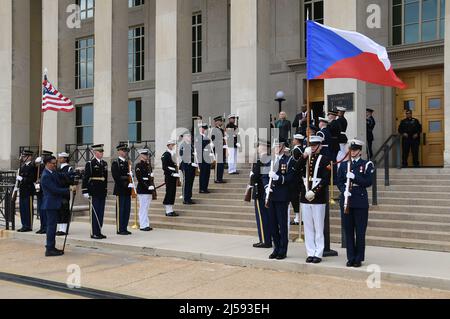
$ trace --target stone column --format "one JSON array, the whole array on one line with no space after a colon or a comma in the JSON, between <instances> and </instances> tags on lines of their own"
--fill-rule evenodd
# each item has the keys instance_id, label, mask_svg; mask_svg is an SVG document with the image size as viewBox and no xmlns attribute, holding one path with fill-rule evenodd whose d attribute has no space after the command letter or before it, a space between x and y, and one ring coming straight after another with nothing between
<instances>
[{"instance_id":1,"label":"stone column","mask_svg":"<svg viewBox=\"0 0 450 319\"><path fill-rule=\"evenodd\" d=\"M0 68L2 71L2 81L0 81L0 147L2 151L0 155L0 169L6 169L15 168L18 164L17 160L20 146L29 146L30 106L30 5L30 0L5 0L0 2L0 28L1 32L0 41Z\"/></svg>"},{"instance_id":2,"label":"stone column","mask_svg":"<svg viewBox=\"0 0 450 319\"><path fill-rule=\"evenodd\" d=\"M271 31L270 4L270 0L231 0L231 112L239 115L240 121L239 125L243 130L265 128L269 128L269 111L273 102L270 97L275 95L275 92L270 92L270 35Z\"/></svg>"},{"instance_id":3,"label":"stone column","mask_svg":"<svg viewBox=\"0 0 450 319\"><path fill-rule=\"evenodd\" d=\"M160 157L166 148L166 141L177 138L176 128L182 128L191 129L192 123L192 9L191 0L156 0L156 15L155 58L156 62L155 71L155 128L156 150L156 159ZM161 162L157 160L156 164Z\"/></svg>"},{"instance_id":4,"label":"stone column","mask_svg":"<svg viewBox=\"0 0 450 319\"><path fill-rule=\"evenodd\" d=\"M445 14L445 44L444 77L444 90L445 98L444 96L445 106L445 116L444 114L445 122L445 140L444 163L445 167L450 167L450 92L450 30L450 4L447 4Z\"/></svg>"},{"instance_id":5,"label":"stone column","mask_svg":"<svg viewBox=\"0 0 450 319\"><path fill-rule=\"evenodd\" d=\"M94 85L94 144L105 144L105 159L111 159L115 154L115 148L119 141L128 141L128 77L127 73L128 57L128 2L121 0L103 0L96 2L95 15L95 56Z\"/></svg>"},{"instance_id":6,"label":"stone column","mask_svg":"<svg viewBox=\"0 0 450 319\"><path fill-rule=\"evenodd\" d=\"M347 93L354 93L354 110L345 114L349 124L348 126L347 135L349 139L358 138L366 143L366 86L365 82L349 79L333 79L329 80L325 80L325 103L327 108L327 95ZM357 0L344 0L340 1L324 0L324 21L327 26L353 31L359 32L358 27L357 20L361 18L358 14ZM339 12L338 16L335 12Z\"/></svg>"},{"instance_id":7,"label":"stone column","mask_svg":"<svg viewBox=\"0 0 450 319\"><path fill-rule=\"evenodd\" d=\"M48 78L54 87L58 87L58 56L59 24L59 6L58 1L48 0L42 0L42 67L48 69ZM43 117L42 145L44 150L51 151L55 153L64 147L62 140L60 137L59 119L60 115L58 112L51 111L47 111Z\"/></svg>"}]
</instances>

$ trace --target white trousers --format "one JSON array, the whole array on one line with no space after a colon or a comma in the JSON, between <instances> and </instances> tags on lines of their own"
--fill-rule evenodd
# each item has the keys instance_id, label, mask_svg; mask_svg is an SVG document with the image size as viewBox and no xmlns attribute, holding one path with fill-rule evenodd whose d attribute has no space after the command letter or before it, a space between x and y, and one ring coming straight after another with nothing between
<instances>
[{"instance_id":1,"label":"white trousers","mask_svg":"<svg viewBox=\"0 0 450 319\"><path fill-rule=\"evenodd\" d=\"M143 229L150 227L149 214L149 210L152 200L152 195L142 194L141 193L138 197L140 205L139 212L139 220L140 228Z\"/></svg>"},{"instance_id":2,"label":"white trousers","mask_svg":"<svg viewBox=\"0 0 450 319\"><path fill-rule=\"evenodd\" d=\"M237 171L237 151L239 151L235 148L228 148L228 172L229 174L238 172Z\"/></svg>"},{"instance_id":3,"label":"white trousers","mask_svg":"<svg viewBox=\"0 0 450 319\"><path fill-rule=\"evenodd\" d=\"M326 204L303 204L302 202L301 207L302 217L304 225L305 239L306 250L308 257L315 257L322 258L324 249L324 228L326 209Z\"/></svg>"}]
</instances>

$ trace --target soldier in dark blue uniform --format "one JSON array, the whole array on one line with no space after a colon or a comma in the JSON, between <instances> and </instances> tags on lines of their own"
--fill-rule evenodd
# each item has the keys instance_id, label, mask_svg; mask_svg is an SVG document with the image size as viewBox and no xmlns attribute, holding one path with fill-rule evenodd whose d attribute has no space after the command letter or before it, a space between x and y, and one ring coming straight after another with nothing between
<instances>
[{"instance_id":1,"label":"soldier in dark blue uniform","mask_svg":"<svg viewBox=\"0 0 450 319\"><path fill-rule=\"evenodd\" d=\"M183 197L183 205L192 205L196 203L192 199L192 194L193 186L197 170L199 166L197 162L196 157L194 154L194 148L192 142L192 138L191 134L187 133L183 135L183 142L180 144L179 153L181 160L180 168L183 174L183 183L182 187Z\"/></svg>"},{"instance_id":2,"label":"soldier in dark blue uniform","mask_svg":"<svg viewBox=\"0 0 450 319\"><path fill-rule=\"evenodd\" d=\"M327 119L323 118L319 118L319 125L320 131L318 131L316 135L322 138L322 146L321 151L320 153L330 159L331 158L333 157L332 144L333 142L330 130L328 126L329 122Z\"/></svg>"},{"instance_id":3,"label":"soldier in dark blue uniform","mask_svg":"<svg viewBox=\"0 0 450 319\"><path fill-rule=\"evenodd\" d=\"M47 215L40 209L42 202L43 197L43 193L40 187L40 179L45 168L44 162L45 158L53 156L52 152L43 150L41 154L35 161L37 167L37 171L38 177L35 183L35 188L37 200L37 210L40 221L40 229L35 233L40 234L46 234L47 228Z\"/></svg>"},{"instance_id":4,"label":"soldier in dark blue uniform","mask_svg":"<svg viewBox=\"0 0 450 319\"><path fill-rule=\"evenodd\" d=\"M338 140L339 146L339 150L338 155L336 160L338 161L342 161L347 153L346 148L346 146L348 142L348 138L346 133L348 128L348 122L346 118L345 119L345 114L347 110L346 107L337 107L338 114L338 118L336 120L339 124L341 131Z\"/></svg>"},{"instance_id":5,"label":"soldier in dark blue uniform","mask_svg":"<svg viewBox=\"0 0 450 319\"><path fill-rule=\"evenodd\" d=\"M225 162L226 154L226 150L227 146L226 145L225 130L222 128L224 120L222 116L217 116L219 117L214 118L215 126L212 130L211 135L211 139L214 145L214 151L216 164L215 169L215 179L214 177L215 182L220 184L225 183L223 179Z\"/></svg>"},{"instance_id":6,"label":"soldier in dark blue uniform","mask_svg":"<svg viewBox=\"0 0 450 319\"><path fill-rule=\"evenodd\" d=\"M305 138L302 134L295 134L293 138L292 160L294 161L294 171L295 177L294 181L290 184L291 190L290 188L291 198L291 204L294 210L295 216L294 220L290 222L290 225L299 225L300 221L299 217L300 213L300 195L302 188L301 175L301 170L297 168L297 163L303 155L304 148L303 146L303 142Z\"/></svg>"},{"instance_id":7,"label":"soldier in dark blue uniform","mask_svg":"<svg viewBox=\"0 0 450 319\"><path fill-rule=\"evenodd\" d=\"M116 147L119 157L112 162L111 172L115 183L114 190L114 194L116 197L116 226L118 235L131 235L131 233L127 230L129 222L131 206L131 193L134 186L130 181L131 175L129 161L127 160L129 151L128 144L121 144Z\"/></svg>"},{"instance_id":8,"label":"soldier in dark blue uniform","mask_svg":"<svg viewBox=\"0 0 450 319\"><path fill-rule=\"evenodd\" d=\"M289 157L284 154L285 140L278 143L274 143L274 157L271 161L271 170L268 175L264 175L263 179L266 195L269 199L268 203L271 228L271 234L274 246L274 251L268 258L281 260L286 258L288 247L288 208L290 200L289 186L294 180L294 163Z\"/></svg>"},{"instance_id":9,"label":"soldier in dark blue uniform","mask_svg":"<svg viewBox=\"0 0 450 319\"><path fill-rule=\"evenodd\" d=\"M200 176L199 184L200 188L200 193L207 194L211 193L208 191L211 171L211 166L213 154L212 151L211 140L207 137L206 133L208 129L208 124L201 124L200 128L200 135L196 137L195 144L195 149L197 156L199 160Z\"/></svg>"},{"instance_id":10,"label":"soldier in dark blue uniform","mask_svg":"<svg viewBox=\"0 0 450 319\"><path fill-rule=\"evenodd\" d=\"M353 139L350 143L351 160L343 163L339 168L338 175L337 185L341 193L340 204L344 227L347 250L347 267L361 267L362 263L365 259L365 239L368 222L369 201L368 199L367 188L372 186L372 177L374 169L373 163L362 159L361 155L364 142ZM349 181L350 185L346 186Z\"/></svg>"},{"instance_id":11,"label":"soldier in dark blue uniform","mask_svg":"<svg viewBox=\"0 0 450 319\"><path fill-rule=\"evenodd\" d=\"M367 144L367 150L368 158L370 159L374 156L372 146L374 140L374 136L373 131L376 125L376 124L375 120L373 116L374 110L367 107L366 112L366 124Z\"/></svg>"},{"instance_id":12,"label":"soldier in dark blue uniform","mask_svg":"<svg viewBox=\"0 0 450 319\"><path fill-rule=\"evenodd\" d=\"M330 110L328 113L328 122L329 120L328 127L330 132L331 138L329 145L328 145L330 157L328 157L328 159L334 162L336 162L337 156L340 150L339 142L339 138L341 134L342 130L341 126L338 120L337 119L338 114L336 110Z\"/></svg>"},{"instance_id":13,"label":"soldier in dark blue uniform","mask_svg":"<svg viewBox=\"0 0 450 319\"><path fill-rule=\"evenodd\" d=\"M18 183L19 199L20 215L22 227L17 232L28 232L32 231L33 223L33 200L35 192L35 188L34 184L36 180L36 168L32 161L33 152L28 150L24 150L21 156L21 165L18 174L16 178Z\"/></svg>"},{"instance_id":14,"label":"soldier in dark blue uniform","mask_svg":"<svg viewBox=\"0 0 450 319\"><path fill-rule=\"evenodd\" d=\"M167 142L167 150L163 154L161 158L162 162L162 168L164 172L166 188L166 192L163 204L165 207L167 217L175 217L180 216L174 212L173 206L175 203L177 183L180 177L176 163L173 161L173 157L176 153L175 148L177 143L174 139Z\"/></svg>"},{"instance_id":15,"label":"soldier in dark blue uniform","mask_svg":"<svg viewBox=\"0 0 450 319\"><path fill-rule=\"evenodd\" d=\"M254 244L253 247L258 248L272 248L271 229L269 211L265 206L265 197L266 199L264 188L263 176L268 174L270 170L270 163L271 159L267 152L270 148L270 143L266 141L260 141L258 144L258 157L256 163L253 164L251 173L250 174L250 186L252 189L252 196L254 200L255 212L259 239L259 243Z\"/></svg>"},{"instance_id":16,"label":"soldier in dark blue uniform","mask_svg":"<svg viewBox=\"0 0 450 319\"><path fill-rule=\"evenodd\" d=\"M91 238L99 240L108 238L101 232L103 225L104 213L107 195L108 175L108 166L107 162L103 160L104 144L92 145L91 148L94 153L94 158L86 163L82 184L82 192L84 197L89 200L89 209L91 228Z\"/></svg>"},{"instance_id":17,"label":"soldier in dark blue uniform","mask_svg":"<svg viewBox=\"0 0 450 319\"><path fill-rule=\"evenodd\" d=\"M58 155L59 168L57 170L60 177L62 185L65 187L70 187L73 193L74 192L75 178L74 170L69 164L69 154L63 152ZM70 221L70 192L68 196L63 197L63 206L61 209L57 219L58 226L56 236L62 236L66 235L67 227Z\"/></svg>"}]
</instances>

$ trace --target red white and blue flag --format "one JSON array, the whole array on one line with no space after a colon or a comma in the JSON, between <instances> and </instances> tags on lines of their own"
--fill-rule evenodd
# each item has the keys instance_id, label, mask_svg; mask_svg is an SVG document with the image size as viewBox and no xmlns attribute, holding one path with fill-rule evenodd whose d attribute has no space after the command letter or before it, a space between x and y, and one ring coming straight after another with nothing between
<instances>
[{"instance_id":1,"label":"red white and blue flag","mask_svg":"<svg viewBox=\"0 0 450 319\"><path fill-rule=\"evenodd\" d=\"M341 30L322 25L313 21L307 21L307 76L308 80L319 79L348 78L356 79L380 85L394 87L402 89L406 88L406 84L401 81L394 72L385 47L381 46L362 34L356 32Z\"/></svg>"},{"instance_id":2,"label":"red white and blue flag","mask_svg":"<svg viewBox=\"0 0 450 319\"><path fill-rule=\"evenodd\" d=\"M43 84L42 108L42 112L50 111L57 111L70 112L74 111L74 106L71 100L62 95L47 79L44 79Z\"/></svg>"}]
</instances>

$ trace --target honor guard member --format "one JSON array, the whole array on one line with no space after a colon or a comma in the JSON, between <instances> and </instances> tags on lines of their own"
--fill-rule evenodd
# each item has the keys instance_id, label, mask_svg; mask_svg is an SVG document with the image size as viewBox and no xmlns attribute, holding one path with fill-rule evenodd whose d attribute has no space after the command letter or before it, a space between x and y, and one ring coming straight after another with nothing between
<instances>
[{"instance_id":1,"label":"honor guard member","mask_svg":"<svg viewBox=\"0 0 450 319\"><path fill-rule=\"evenodd\" d=\"M127 230L128 229L131 207L131 195L134 185L130 181L131 174L134 174L130 170L130 163L127 158L128 158L129 148L127 143L121 143L116 147L118 154L118 158L112 162L111 172L115 183L114 190L114 194L116 197L116 222L117 234L125 236L133 234Z\"/></svg>"},{"instance_id":2,"label":"honor guard member","mask_svg":"<svg viewBox=\"0 0 450 319\"><path fill-rule=\"evenodd\" d=\"M200 191L198 191L202 194L209 194L209 183L211 171L212 156L211 155L211 140L207 137L206 133L208 129L208 125L204 123L199 127L200 135L196 137L195 144L195 151L198 157L200 162L199 164L200 168L199 185Z\"/></svg>"},{"instance_id":3,"label":"honor guard member","mask_svg":"<svg viewBox=\"0 0 450 319\"><path fill-rule=\"evenodd\" d=\"M219 117L214 118L215 126L212 130L211 137L214 147L214 151L216 163L215 172L215 182L220 184L225 183L223 179L224 170L226 154L226 147L225 130L222 128L224 120L222 116L217 116Z\"/></svg>"},{"instance_id":4,"label":"honor guard member","mask_svg":"<svg viewBox=\"0 0 450 319\"><path fill-rule=\"evenodd\" d=\"M43 192L41 191L40 182L41 177L43 172L45 168L44 162L45 158L53 156L52 152L43 150L40 156L36 158L35 163L37 167L38 177L35 184L35 188L37 200L37 211L40 221L40 229L35 233L40 234L45 234L47 227L47 218L46 214L42 212L40 208L42 203L43 196Z\"/></svg>"},{"instance_id":5,"label":"honor guard member","mask_svg":"<svg viewBox=\"0 0 450 319\"><path fill-rule=\"evenodd\" d=\"M181 144L180 143L179 155L181 159L181 163L180 168L184 176L183 181L183 185L182 189L183 195L183 205L191 205L196 204L192 200L192 194L193 186L197 170L199 166L196 159L196 155L194 153L194 148L192 144L192 135L188 133L183 135L183 140Z\"/></svg>"},{"instance_id":6,"label":"honor guard member","mask_svg":"<svg viewBox=\"0 0 450 319\"><path fill-rule=\"evenodd\" d=\"M376 124L375 120L373 116L374 110L367 107L366 112L366 124L367 144L367 151L368 157L370 160L373 156L373 151L372 144L373 146L374 136L373 131L376 125Z\"/></svg>"},{"instance_id":7,"label":"honor guard member","mask_svg":"<svg viewBox=\"0 0 450 319\"><path fill-rule=\"evenodd\" d=\"M297 164L300 159L303 155L304 148L303 147L303 142L305 138L302 134L295 134L293 137L293 142L292 159L294 162L294 173L295 177L293 182L290 184L291 190L290 189L291 197L291 204L294 210L295 216L294 220L290 222L290 225L299 225L300 221L299 219L300 211L300 194L302 189L301 174L300 176L301 170Z\"/></svg>"},{"instance_id":8,"label":"honor guard member","mask_svg":"<svg viewBox=\"0 0 450 319\"><path fill-rule=\"evenodd\" d=\"M346 151L346 146L348 142L348 139L346 134L348 126L348 122L346 118L345 119L346 108L344 107L337 107L338 114L338 118L335 120L338 122L341 129L341 132L338 139L339 147L339 151L337 157L337 161L341 161L345 156L347 152Z\"/></svg>"},{"instance_id":9,"label":"honor guard member","mask_svg":"<svg viewBox=\"0 0 450 319\"><path fill-rule=\"evenodd\" d=\"M163 154L161 158L162 162L162 167L164 172L166 188L166 192L163 204L165 207L167 217L175 217L180 216L172 209L175 202L177 183L180 177L176 164L173 159L176 154L175 148L177 143L174 139L167 142L167 150Z\"/></svg>"},{"instance_id":10,"label":"honor guard member","mask_svg":"<svg viewBox=\"0 0 450 319\"><path fill-rule=\"evenodd\" d=\"M274 246L274 251L268 258L281 260L286 258L288 246L288 208L290 200L289 184L294 181L294 173L293 168L294 162L290 161L290 157L284 155L285 141L274 143L274 158L271 162L271 169L268 175L264 175L263 177L265 192L269 197L269 211L271 230L271 234Z\"/></svg>"},{"instance_id":11,"label":"honor guard member","mask_svg":"<svg viewBox=\"0 0 450 319\"><path fill-rule=\"evenodd\" d=\"M328 126L329 122L327 119L320 117L319 120L319 125L320 131L317 132L316 135L322 138L321 153L323 155L327 157L328 158L332 158L333 154L331 150L331 146L333 142L330 130Z\"/></svg>"},{"instance_id":12,"label":"honor guard member","mask_svg":"<svg viewBox=\"0 0 450 319\"><path fill-rule=\"evenodd\" d=\"M228 156L228 173L231 175L235 175L239 174L237 170L237 160L238 150L241 146L239 136L239 130L236 121L239 118L235 114L231 114L227 117L229 122L226 127L227 144Z\"/></svg>"},{"instance_id":13,"label":"honor guard member","mask_svg":"<svg viewBox=\"0 0 450 319\"><path fill-rule=\"evenodd\" d=\"M305 234L305 242L307 254L306 263L321 263L325 244L324 241L324 228L327 198L327 189L330 179L330 160L325 156L320 154L322 141L322 138L318 136L310 136L310 147L306 148L303 157L300 161L303 168L304 166L303 179L305 190L301 195L301 208Z\"/></svg>"},{"instance_id":14,"label":"honor guard member","mask_svg":"<svg viewBox=\"0 0 450 319\"><path fill-rule=\"evenodd\" d=\"M69 154L63 152L58 154L58 159L59 165L58 172L60 176L63 186L71 188L75 185L75 179L74 170L69 164ZM70 192L69 196L63 198L63 205L58 216L57 221L57 229L56 236L62 236L66 235L68 223L70 223Z\"/></svg>"},{"instance_id":15,"label":"honor guard member","mask_svg":"<svg viewBox=\"0 0 450 319\"><path fill-rule=\"evenodd\" d=\"M337 120L338 113L334 110L332 110L328 112L328 127L330 132L331 138L330 142L328 146L330 155L329 160L336 162L337 156L340 150L339 142L339 138L341 134L342 130L340 124Z\"/></svg>"},{"instance_id":16,"label":"honor guard member","mask_svg":"<svg viewBox=\"0 0 450 319\"><path fill-rule=\"evenodd\" d=\"M108 166L107 162L103 160L104 150L104 144L91 145L91 148L94 154L94 158L86 163L83 177L82 188L83 197L89 200L89 209L91 228L91 238L97 240L106 239L107 237L101 233L103 225L105 207L107 194L108 176Z\"/></svg>"},{"instance_id":17,"label":"honor guard member","mask_svg":"<svg viewBox=\"0 0 450 319\"><path fill-rule=\"evenodd\" d=\"M350 143L351 160L343 163L339 168L338 175L337 185L341 193L340 201L341 213L343 221L347 251L347 267L361 267L362 263L365 259L365 239L368 222L369 201L368 198L367 188L372 186L372 177L374 170L374 166L372 162L364 160L361 157L364 142L357 140L352 140ZM348 199L348 205L346 210L344 206L346 196ZM350 185L346 188L349 181ZM347 169L350 165L350 171Z\"/></svg>"},{"instance_id":18,"label":"honor guard member","mask_svg":"<svg viewBox=\"0 0 450 319\"><path fill-rule=\"evenodd\" d=\"M63 186L56 170L57 168L57 162L55 157L51 156L47 156L44 160L45 168L42 174L41 181L41 187L43 195L41 209L47 216L47 229L46 233L47 237L46 246L46 251L45 256L49 257L54 256L60 256L64 254L63 251L56 249L56 237L57 217L62 204L63 199L70 195L68 187Z\"/></svg>"},{"instance_id":19,"label":"honor guard member","mask_svg":"<svg viewBox=\"0 0 450 319\"><path fill-rule=\"evenodd\" d=\"M148 215L152 200L153 193L156 192L154 181L154 175L150 160L150 151L147 149L142 149L137 152L140 154L140 160L135 169L136 178L138 182L137 188L137 192L139 200L139 220L140 230L146 232L154 230L150 226L149 216Z\"/></svg>"},{"instance_id":20,"label":"honor guard member","mask_svg":"<svg viewBox=\"0 0 450 319\"><path fill-rule=\"evenodd\" d=\"M422 132L422 126L417 119L412 117L412 111L407 109L406 114L406 118L402 120L399 126L398 132L402 137L402 157L403 167L408 167L408 159L410 151L411 150L413 157L413 163L414 167L419 167L419 155L420 139L420 135Z\"/></svg>"},{"instance_id":21,"label":"honor guard member","mask_svg":"<svg viewBox=\"0 0 450 319\"><path fill-rule=\"evenodd\" d=\"M253 245L254 248L272 248L271 229L269 211L265 206L265 197L266 199L264 188L263 176L269 174L270 170L270 163L271 159L267 152L271 148L270 142L260 140L257 146L258 150L258 159L253 165L250 174L250 186L252 189L252 195L254 202L256 221L258 230L259 242Z\"/></svg>"},{"instance_id":22,"label":"honor guard member","mask_svg":"<svg viewBox=\"0 0 450 319\"><path fill-rule=\"evenodd\" d=\"M33 213L34 209L33 204L33 200L35 192L35 184L37 171L32 161L33 152L28 150L24 150L21 155L21 165L18 174L16 178L18 187L19 195L19 205L22 228L19 229L18 232L31 232L33 225Z\"/></svg>"}]
</instances>

